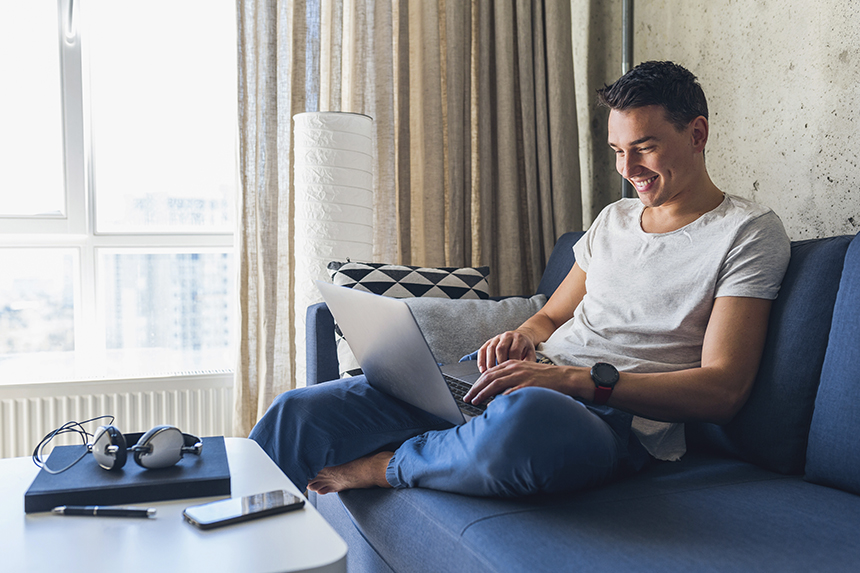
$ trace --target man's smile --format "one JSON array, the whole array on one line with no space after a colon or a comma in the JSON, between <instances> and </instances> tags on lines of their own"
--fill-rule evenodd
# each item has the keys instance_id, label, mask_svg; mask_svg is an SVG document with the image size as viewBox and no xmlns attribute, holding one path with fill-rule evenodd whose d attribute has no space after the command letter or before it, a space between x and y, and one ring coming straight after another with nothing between
<instances>
[{"instance_id":1,"label":"man's smile","mask_svg":"<svg viewBox=\"0 0 860 573\"><path fill-rule=\"evenodd\" d=\"M635 186L637 190L643 190L647 188L653 181L655 181L658 176L656 175L647 179L645 179L636 181L632 181L633 185Z\"/></svg>"}]
</instances>

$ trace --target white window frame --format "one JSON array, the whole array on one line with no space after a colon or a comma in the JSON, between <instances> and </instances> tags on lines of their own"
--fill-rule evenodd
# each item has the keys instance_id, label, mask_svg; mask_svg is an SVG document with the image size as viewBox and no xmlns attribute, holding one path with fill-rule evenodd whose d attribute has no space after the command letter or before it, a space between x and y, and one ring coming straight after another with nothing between
<instances>
[{"instance_id":1,"label":"white window frame","mask_svg":"<svg viewBox=\"0 0 860 573\"><path fill-rule=\"evenodd\" d=\"M65 215L0 216L0 247L31 248L76 248L79 263L75 272L75 351L79 357L95 356L105 351L105 330L104 313L97 303L101 296L100 287L99 250L104 249L130 248L135 249L174 249L187 252L192 250L202 252L233 252L235 234L222 232L146 232L99 232L96 228L94 169L94 158L88 99L86 47L82 49L80 9L81 0L57 0L62 102L65 191ZM232 378L232 373L218 369L216 376Z\"/></svg>"}]
</instances>

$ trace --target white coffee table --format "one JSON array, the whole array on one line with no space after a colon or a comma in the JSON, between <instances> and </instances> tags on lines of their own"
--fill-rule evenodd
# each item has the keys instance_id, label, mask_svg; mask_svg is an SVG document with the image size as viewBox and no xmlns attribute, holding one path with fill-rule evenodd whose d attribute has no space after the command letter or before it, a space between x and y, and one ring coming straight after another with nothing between
<instances>
[{"instance_id":1,"label":"white coffee table","mask_svg":"<svg viewBox=\"0 0 860 573\"><path fill-rule=\"evenodd\" d=\"M30 458L0 459L0 571L89 572L96 571L139 572L299 572L342 573L346 571L347 545L308 502L303 509L203 532L185 522L181 514L185 507L219 499L209 498L133 504L158 509L155 518L72 517L43 513L24 514L24 494L39 471ZM298 490L254 441L241 438L226 438L226 447L231 473L232 496L236 497L278 489L285 489L299 495Z\"/></svg>"}]
</instances>

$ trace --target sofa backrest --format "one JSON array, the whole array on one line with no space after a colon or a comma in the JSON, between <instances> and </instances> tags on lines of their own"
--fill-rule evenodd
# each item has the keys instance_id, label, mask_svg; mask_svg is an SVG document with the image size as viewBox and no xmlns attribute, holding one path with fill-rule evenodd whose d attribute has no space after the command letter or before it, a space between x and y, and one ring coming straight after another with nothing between
<instances>
[{"instance_id":1,"label":"sofa backrest","mask_svg":"<svg viewBox=\"0 0 860 573\"><path fill-rule=\"evenodd\" d=\"M708 445L717 447L770 470L788 474L804 472L807 443L823 363L828 347L828 338L847 249L853 237L841 236L792 243L791 259L777 299L772 308L766 344L758 374L749 400L735 418L725 426L706 424L689 425L690 443L702 440Z\"/></svg>"},{"instance_id":2,"label":"sofa backrest","mask_svg":"<svg viewBox=\"0 0 860 573\"><path fill-rule=\"evenodd\" d=\"M860 494L860 405L860 233L851 243L847 252L826 353L809 436L806 469L806 480L835 487Z\"/></svg>"},{"instance_id":3,"label":"sofa backrest","mask_svg":"<svg viewBox=\"0 0 860 573\"><path fill-rule=\"evenodd\" d=\"M568 274L575 261L573 250L574 245L585 232L568 232L559 237L552 251L545 270L540 281L536 294L542 294L549 298Z\"/></svg>"}]
</instances>

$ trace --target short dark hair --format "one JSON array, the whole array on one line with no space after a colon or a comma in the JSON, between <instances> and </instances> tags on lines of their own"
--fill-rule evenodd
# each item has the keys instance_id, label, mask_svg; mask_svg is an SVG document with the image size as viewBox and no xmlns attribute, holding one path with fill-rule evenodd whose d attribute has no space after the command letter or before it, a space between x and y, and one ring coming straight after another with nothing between
<instances>
[{"instance_id":1,"label":"short dark hair","mask_svg":"<svg viewBox=\"0 0 860 573\"><path fill-rule=\"evenodd\" d=\"M680 65L666 61L649 61L637 65L612 84L597 90L599 104L620 111L653 105L662 106L665 110L667 119L680 131L699 115L708 118L707 102L703 91L695 75Z\"/></svg>"}]
</instances>

